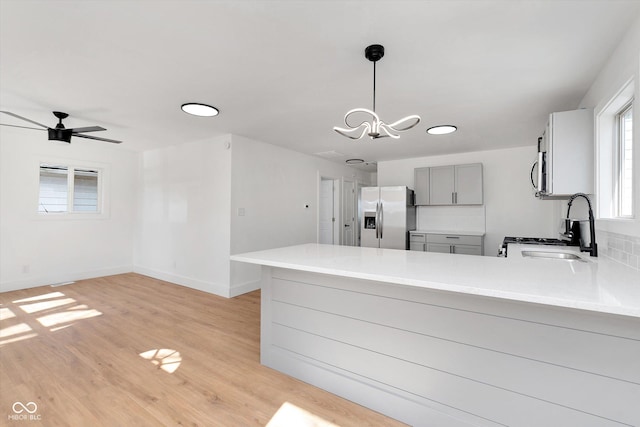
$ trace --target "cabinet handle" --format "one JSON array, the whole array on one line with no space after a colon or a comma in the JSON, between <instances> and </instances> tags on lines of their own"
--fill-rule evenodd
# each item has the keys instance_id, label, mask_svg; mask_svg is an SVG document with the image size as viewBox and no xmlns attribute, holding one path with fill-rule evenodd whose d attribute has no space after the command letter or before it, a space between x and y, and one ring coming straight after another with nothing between
<instances>
[{"instance_id":1,"label":"cabinet handle","mask_svg":"<svg viewBox=\"0 0 640 427\"><path fill-rule=\"evenodd\" d=\"M461 237L457 236L446 236L447 239L458 239Z\"/></svg>"},{"instance_id":2,"label":"cabinet handle","mask_svg":"<svg viewBox=\"0 0 640 427\"><path fill-rule=\"evenodd\" d=\"M454 195L455 203L455 204L459 203L457 201L457 192L454 192L455 197Z\"/></svg>"},{"instance_id":3,"label":"cabinet handle","mask_svg":"<svg viewBox=\"0 0 640 427\"><path fill-rule=\"evenodd\" d=\"M452 204L455 204L455 200L454 195L456 193L452 192L451 195Z\"/></svg>"},{"instance_id":4,"label":"cabinet handle","mask_svg":"<svg viewBox=\"0 0 640 427\"><path fill-rule=\"evenodd\" d=\"M450 245L450 253L453 254L455 253L455 247L454 245Z\"/></svg>"}]
</instances>

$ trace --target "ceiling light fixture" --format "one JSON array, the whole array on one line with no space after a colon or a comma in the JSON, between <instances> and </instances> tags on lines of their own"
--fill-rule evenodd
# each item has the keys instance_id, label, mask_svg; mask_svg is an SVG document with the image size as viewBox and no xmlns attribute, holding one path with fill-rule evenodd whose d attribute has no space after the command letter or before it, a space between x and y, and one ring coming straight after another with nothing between
<instances>
[{"instance_id":1,"label":"ceiling light fixture","mask_svg":"<svg viewBox=\"0 0 640 427\"><path fill-rule=\"evenodd\" d=\"M373 110L369 110L364 108L358 108L348 111L344 117L344 121L348 129L337 127L332 128L338 133L348 138L356 140L361 138L366 134L372 139L384 137L399 138L398 132L406 131L417 125L420 121L420 117L416 115L411 115L390 124L384 123L375 112L376 71L376 62L384 56L384 46L375 44L368 46L365 50L365 57L369 60L373 62ZM349 117L357 113L368 115L372 117L371 124L365 120L359 124L354 126L349 123Z\"/></svg>"},{"instance_id":2,"label":"ceiling light fixture","mask_svg":"<svg viewBox=\"0 0 640 427\"><path fill-rule=\"evenodd\" d=\"M357 159L353 158L355 159L347 159L345 162L345 163L350 164L359 164L364 163L364 160L362 159Z\"/></svg>"},{"instance_id":3,"label":"ceiling light fixture","mask_svg":"<svg viewBox=\"0 0 640 427\"><path fill-rule=\"evenodd\" d=\"M437 125L439 126L430 127L426 132L430 134L437 135L442 135L452 133L456 131L458 127L451 125Z\"/></svg>"},{"instance_id":4,"label":"ceiling light fixture","mask_svg":"<svg viewBox=\"0 0 640 427\"><path fill-rule=\"evenodd\" d=\"M186 103L181 106L182 110L187 113L192 115L204 117L211 117L219 115L219 110L212 106L206 104L198 103Z\"/></svg>"}]
</instances>

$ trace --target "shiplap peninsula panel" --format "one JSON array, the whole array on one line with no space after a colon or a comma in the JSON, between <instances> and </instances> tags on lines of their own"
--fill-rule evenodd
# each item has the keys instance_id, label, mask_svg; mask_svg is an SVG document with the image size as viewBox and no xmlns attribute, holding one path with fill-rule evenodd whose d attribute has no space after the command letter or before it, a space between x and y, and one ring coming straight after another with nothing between
<instances>
[{"instance_id":1,"label":"shiplap peninsula panel","mask_svg":"<svg viewBox=\"0 0 640 427\"><path fill-rule=\"evenodd\" d=\"M607 425L640 425L640 415L632 410L640 399L640 340L633 334L638 320L616 316L609 322L602 318L593 321L588 313L506 301L469 295L461 295L350 278L267 267L263 267L262 363L413 425L517 425L521 426L562 425L598 426ZM604 325L599 328L588 328L594 324Z\"/></svg>"}]
</instances>

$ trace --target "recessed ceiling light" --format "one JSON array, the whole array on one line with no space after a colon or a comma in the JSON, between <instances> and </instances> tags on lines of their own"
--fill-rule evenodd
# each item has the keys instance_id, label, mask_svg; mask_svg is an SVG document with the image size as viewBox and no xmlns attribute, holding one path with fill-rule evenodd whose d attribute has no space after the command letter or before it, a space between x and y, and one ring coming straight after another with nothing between
<instances>
[{"instance_id":1,"label":"recessed ceiling light","mask_svg":"<svg viewBox=\"0 0 640 427\"><path fill-rule=\"evenodd\" d=\"M435 135L439 135L448 134L456 131L458 127L451 125L439 125L430 128L426 131L427 133Z\"/></svg>"},{"instance_id":2,"label":"recessed ceiling light","mask_svg":"<svg viewBox=\"0 0 640 427\"><path fill-rule=\"evenodd\" d=\"M219 114L219 110L212 106L204 104L198 103L186 103L181 106L182 110L187 113L192 115L206 117L210 117L215 116Z\"/></svg>"},{"instance_id":3,"label":"recessed ceiling light","mask_svg":"<svg viewBox=\"0 0 640 427\"><path fill-rule=\"evenodd\" d=\"M349 159L345 161L348 164L357 164L364 163L364 160L362 159Z\"/></svg>"}]
</instances>

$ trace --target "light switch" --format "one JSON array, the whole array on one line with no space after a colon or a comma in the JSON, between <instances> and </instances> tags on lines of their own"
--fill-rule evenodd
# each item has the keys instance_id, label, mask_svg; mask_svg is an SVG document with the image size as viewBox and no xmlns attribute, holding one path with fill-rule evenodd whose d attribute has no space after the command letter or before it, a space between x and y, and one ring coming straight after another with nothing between
<instances>
[{"instance_id":1,"label":"light switch","mask_svg":"<svg viewBox=\"0 0 640 427\"><path fill-rule=\"evenodd\" d=\"M245 208L238 208L237 212L238 216L245 216Z\"/></svg>"}]
</instances>

